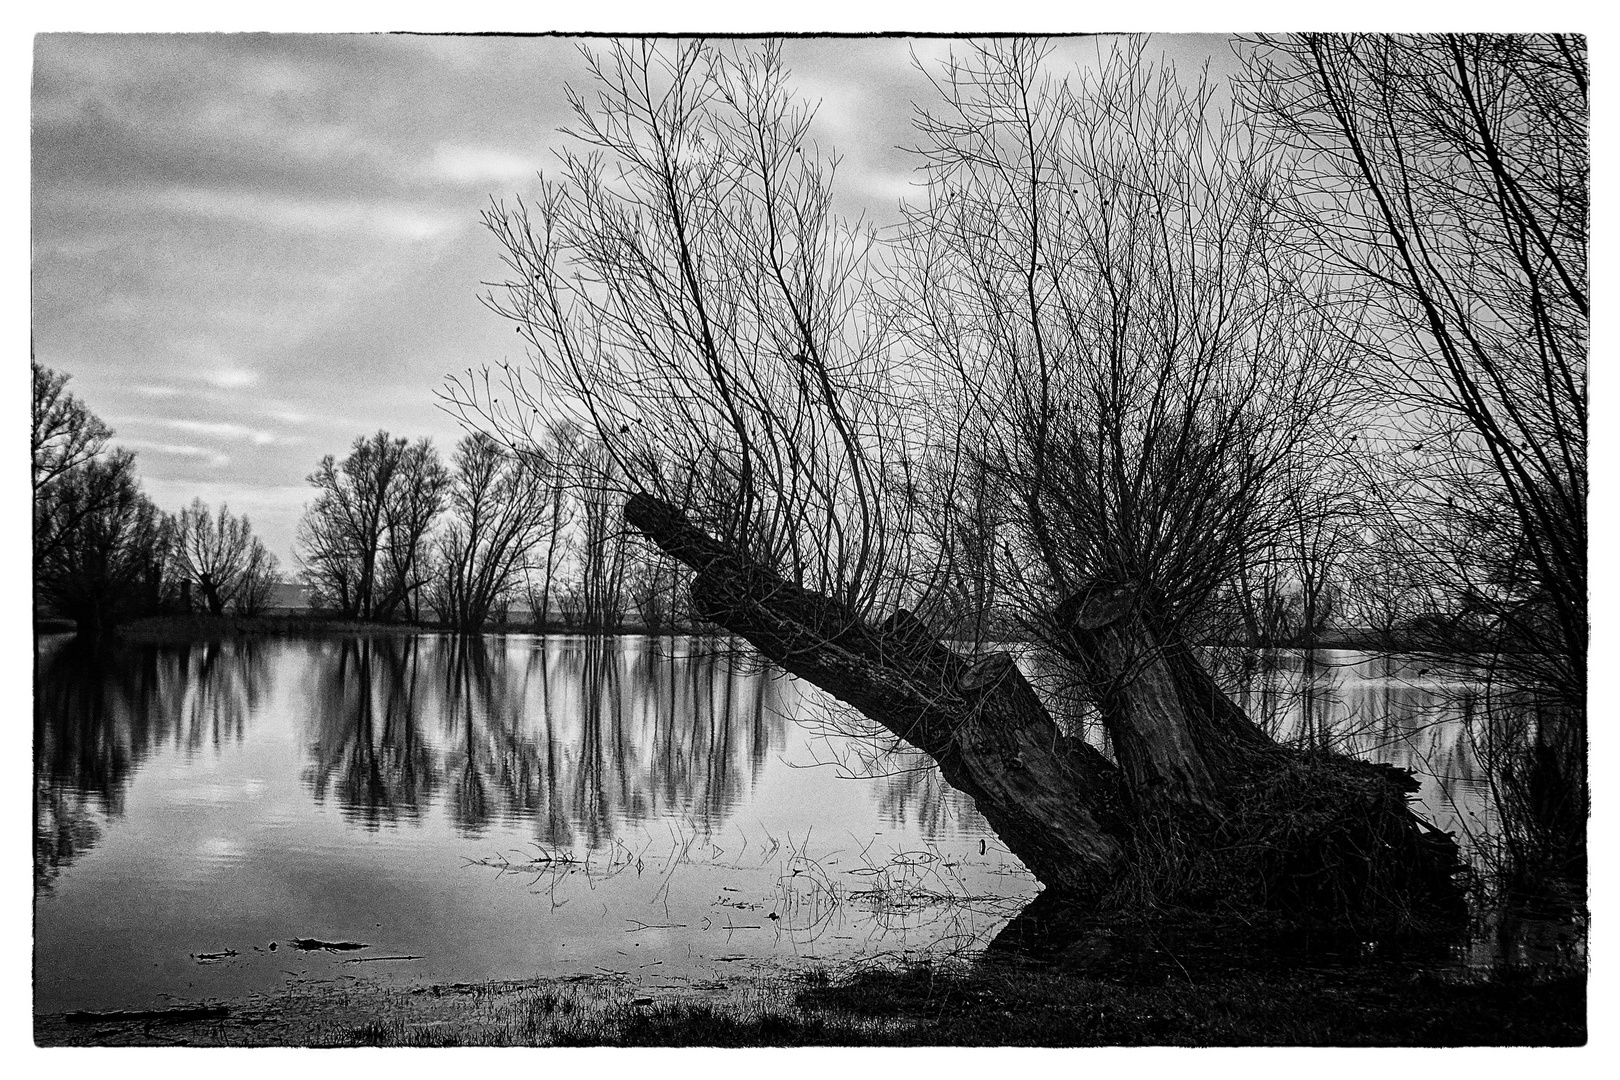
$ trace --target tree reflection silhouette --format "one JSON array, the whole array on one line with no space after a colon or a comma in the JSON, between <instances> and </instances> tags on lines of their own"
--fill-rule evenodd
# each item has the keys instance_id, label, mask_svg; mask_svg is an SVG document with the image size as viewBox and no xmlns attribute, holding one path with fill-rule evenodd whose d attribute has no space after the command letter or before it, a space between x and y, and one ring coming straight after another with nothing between
<instances>
[{"instance_id":1,"label":"tree reflection silhouette","mask_svg":"<svg viewBox=\"0 0 1620 1080\"><path fill-rule=\"evenodd\" d=\"M497 682L489 672L490 655L482 637L460 636L451 639L448 661L444 667L446 704L444 724L454 739L447 753L446 773L450 776L450 805L452 818L463 835L479 836L491 819L490 772L495 755L488 737L490 724L477 722L480 714L487 717L497 712L496 694Z\"/></svg>"},{"instance_id":2,"label":"tree reflection silhouette","mask_svg":"<svg viewBox=\"0 0 1620 1080\"><path fill-rule=\"evenodd\" d=\"M172 745L191 751L241 742L250 715L267 695L270 675L261 644L246 639L177 646L133 645L113 640L91 641L76 639L41 643L36 660L34 722L35 739L34 874L36 887L46 887L73 860L94 845L101 835L100 819L121 815L127 789L146 758L159 746Z\"/></svg>"},{"instance_id":3,"label":"tree reflection silhouette","mask_svg":"<svg viewBox=\"0 0 1620 1080\"><path fill-rule=\"evenodd\" d=\"M334 796L345 817L373 829L405 818L417 819L440 785L442 764L420 729L418 692L420 643L415 637L386 636L351 639L339 642L337 664L325 667L322 678L315 680L317 730L304 780L319 803Z\"/></svg>"},{"instance_id":4,"label":"tree reflection silhouette","mask_svg":"<svg viewBox=\"0 0 1620 1080\"><path fill-rule=\"evenodd\" d=\"M918 751L906 750L895 756L889 767L879 799L879 810L886 822L893 826L904 827L914 823L923 836L930 839L957 834L975 828L990 833L989 827L978 814L973 799L948 785L930 759Z\"/></svg>"},{"instance_id":5,"label":"tree reflection silhouette","mask_svg":"<svg viewBox=\"0 0 1620 1080\"><path fill-rule=\"evenodd\" d=\"M536 842L547 849L602 848L655 818L671 818L701 835L718 829L758 777L772 750L785 744L784 682L740 661L731 645L696 647L686 639L575 637L512 638L379 636L341 642L315 654L306 786L318 801L334 798L347 818L371 827L419 819L428 805L442 795L447 814L463 837L481 837L494 822L531 824Z\"/></svg>"},{"instance_id":6,"label":"tree reflection silhouette","mask_svg":"<svg viewBox=\"0 0 1620 1080\"><path fill-rule=\"evenodd\" d=\"M541 671L540 723L529 730L537 766L528 775L545 777L549 793L530 793L525 808L545 811L536 821L538 839L543 845L600 847L612 843L624 829L658 818L676 818L702 835L719 829L757 775L771 747L783 744L785 717L771 712L772 680L763 672L743 670L724 649L693 649L681 639L575 638L537 641L530 662ZM515 729L507 733L513 748L523 743L523 733Z\"/></svg>"}]
</instances>

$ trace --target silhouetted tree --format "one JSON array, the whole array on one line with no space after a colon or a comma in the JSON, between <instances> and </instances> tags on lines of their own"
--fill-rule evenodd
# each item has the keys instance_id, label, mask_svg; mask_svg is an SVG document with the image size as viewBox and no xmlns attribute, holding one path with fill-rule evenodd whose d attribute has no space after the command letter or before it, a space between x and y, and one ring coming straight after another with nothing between
<instances>
[{"instance_id":1,"label":"silhouetted tree","mask_svg":"<svg viewBox=\"0 0 1620 1080\"><path fill-rule=\"evenodd\" d=\"M32 487L36 494L56 480L101 455L114 433L74 395L66 390L69 375L55 372L33 360L31 364L32 382L31 426Z\"/></svg>"},{"instance_id":2,"label":"silhouetted tree","mask_svg":"<svg viewBox=\"0 0 1620 1080\"><path fill-rule=\"evenodd\" d=\"M428 533L443 504L450 477L429 440L410 443L379 430L374 436L358 438L341 464L329 454L308 480L318 491L316 501L307 508L299 528L299 555L316 602L350 618L388 622L397 615L415 616L418 594L427 582L424 557Z\"/></svg>"},{"instance_id":3,"label":"silhouetted tree","mask_svg":"<svg viewBox=\"0 0 1620 1080\"><path fill-rule=\"evenodd\" d=\"M447 503L449 521L436 543L437 567L431 592L441 618L460 631L474 631L484 625L493 609L504 606L519 587L536 550L555 521L550 467L539 453L518 455L484 432L465 435L454 452Z\"/></svg>"},{"instance_id":4,"label":"silhouetted tree","mask_svg":"<svg viewBox=\"0 0 1620 1080\"><path fill-rule=\"evenodd\" d=\"M558 568L564 564L572 548L571 526L574 522L574 503L570 493L571 462L578 458L578 430L569 423L554 423L546 429L536 458L547 466L547 485L544 495L546 511L543 539L543 556L526 580L526 593L535 627L543 628L547 625L556 593Z\"/></svg>"},{"instance_id":5,"label":"silhouetted tree","mask_svg":"<svg viewBox=\"0 0 1620 1080\"><path fill-rule=\"evenodd\" d=\"M1258 39L1248 62L1246 101L1297 151L1290 188L1296 242L1338 284L1338 309L1368 312L1357 341L1372 359L1366 391L1385 403L1393 419L1380 466L1378 493L1403 536L1420 589L1447 597L1459 633L1439 645L1490 649L1494 683L1507 690L1505 707L1533 710L1535 799L1571 824L1558 857L1584 874L1587 612L1587 404L1588 70L1584 38L1562 35L1462 35L1400 36L1311 34Z\"/></svg>"},{"instance_id":6,"label":"silhouetted tree","mask_svg":"<svg viewBox=\"0 0 1620 1080\"><path fill-rule=\"evenodd\" d=\"M834 162L809 140L810 113L789 94L778 43L730 53L695 41L669 47L628 40L589 60L601 100L572 95L585 153L565 152L560 180L545 182L536 200L497 205L485 214L513 276L487 303L515 320L544 369L535 381L504 365L500 387L463 379L445 389L455 408L516 444L537 438L536 418L572 420L589 429L615 473L600 482L616 492L643 487L695 510L719 534L781 567L792 577L870 611L894 579L886 570L907 537L892 515L905 507L884 488L883 473L904 451L905 424L892 408L893 362L882 322L858 317L870 289L871 232L850 226L832 214L829 182ZM625 166L605 169L599 151Z\"/></svg>"},{"instance_id":7,"label":"silhouetted tree","mask_svg":"<svg viewBox=\"0 0 1620 1080\"><path fill-rule=\"evenodd\" d=\"M83 516L100 512L108 499L116 498L116 486L102 482L89 488L78 482L72 504L64 504L61 498L64 485L93 461L105 457L113 432L65 387L70 376L50 370L35 361L31 363L32 387L31 414L31 473L33 500L33 556L36 581L48 560L68 538ZM125 468L131 467L133 456L127 454L107 460L122 460Z\"/></svg>"},{"instance_id":8,"label":"silhouetted tree","mask_svg":"<svg viewBox=\"0 0 1620 1080\"><path fill-rule=\"evenodd\" d=\"M102 635L120 621L156 610L162 598L168 538L162 515L140 491L133 468L133 455L122 450L92 461L52 482L45 527L57 538L36 572L36 591L49 607L78 623L80 634Z\"/></svg>"},{"instance_id":9,"label":"silhouetted tree","mask_svg":"<svg viewBox=\"0 0 1620 1080\"><path fill-rule=\"evenodd\" d=\"M885 304L868 284L868 239L832 218L830 170L809 139L809 114L789 94L779 52L621 41L593 65L597 95L571 97L590 156L565 154L563 176L534 203L487 214L514 274L497 301L533 346L547 395L509 368L498 399L462 383L451 394L507 438L523 438L530 414L577 407L614 463L628 523L690 570L692 608L932 757L1032 871L1058 893L1120 903L1163 902L1213 888L1234 906L1284 906L1357 921L1453 907L1454 846L1424 829L1405 804L1410 777L1336 757L1307 757L1278 745L1219 689L1189 645L1190 630L1254 552L1286 524L1290 475L1312 433L1337 422L1345 334L1326 320L1308 262L1277 243L1266 153L1209 119L1211 98L1126 53L1064 83L1044 77L1042 47L1022 39L970 46L937 75L943 103L919 117L929 200L911 214ZM1055 717L1008 652L962 655L910 610L948 582L947 528L919 526L953 490L923 478L923 447L960 448L962 465L925 463L937 475L991 485L968 531L1000 542L998 591L1047 651L1065 658L1109 733L1111 759L1076 735L1078 716Z\"/></svg>"},{"instance_id":10,"label":"silhouetted tree","mask_svg":"<svg viewBox=\"0 0 1620 1080\"><path fill-rule=\"evenodd\" d=\"M233 515L224 504L216 517L199 498L169 522L170 550L174 579L193 582L210 615L220 616L229 608L237 614L253 614L261 611L275 576L276 560L253 533L248 517Z\"/></svg>"},{"instance_id":11,"label":"silhouetted tree","mask_svg":"<svg viewBox=\"0 0 1620 1080\"><path fill-rule=\"evenodd\" d=\"M616 629L623 621L628 603L627 572L630 557L628 530L623 517L622 497L611 486L617 469L599 444L583 443L577 464L581 479L572 492L578 511L576 610L586 630Z\"/></svg>"}]
</instances>

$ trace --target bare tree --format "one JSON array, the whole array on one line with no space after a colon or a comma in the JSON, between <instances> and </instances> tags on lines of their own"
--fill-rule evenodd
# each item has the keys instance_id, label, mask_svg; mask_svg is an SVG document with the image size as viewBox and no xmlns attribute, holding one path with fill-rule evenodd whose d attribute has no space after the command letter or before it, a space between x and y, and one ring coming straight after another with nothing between
<instances>
[{"instance_id":1,"label":"bare tree","mask_svg":"<svg viewBox=\"0 0 1620 1080\"><path fill-rule=\"evenodd\" d=\"M33 564L36 601L77 622L81 635L98 636L125 618L155 612L163 598L166 533L162 517L140 491L132 452L108 447L113 432L67 389L68 376L32 362L31 471L33 497Z\"/></svg>"},{"instance_id":2,"label":"bare tree","mask_svg":"<svg viewBox=\"0 0 1620 1080\"><path fill-rule=\"evenodd\" d=\"M133 454L118 450L75 468L51 483L46 525L57 539L36 570L36 592L50 608L77 622L80 635L99 636L129 617L155 612L161 600L168 539L162 515L141 492L133 468Z\"/></svg>"},{"instance_id":3,"label":"bare tree","mask_svg":"<svg viewBox=\"0 0 1620 1080\"><path fill-rule=\"evenodd\" d=\"M273 578L276 561L253 532L248 517L233 515L224 504L216 517L199 498L169 522L170 548L174 579L195 584L210 615L221 616L228 608L245 615L244 608L262 607L266 583Z\"/></svg>"},{"instance_id":4,"label":"bare tree","mask_svg":"<svg viewBox=\"0 0 1620 1080\"><path fill-rule=\"evenodd\" d=\"M105 451L113 432L74 395L65 389L70 377L31 361L32 385L31 423L32 486L36 493L74 469L87 464Z\"/></svg>"},{"instance_id":5,"label":"bare tree","mask_svg":"<svg viewBox=\"0 0 1620 1080\"><path fill-rule=\"evenodd\" d=\"M912 212L899 298L914 315L908 337L958 408L941 412L965 454L984 462L1008 519L999 556L1026 632L1069 661L1069 669L1101 708L1116 755L1135 787L1194 805L1220 805L1226 765L1196 748L1209 711L1185 708L1186 686L1209 684L1187 642L1217 596L1297 523L1293 479L1322 432L1335 430L1345 412L1343 346L1321 314L1302 266L1275 238L1273 183L1266 148L1211 120L1213 86L1185 87L1172 70L1148 63L1139 45L1107 53L1098 72L1058 80L1043 70L1043 44L1019 39L968 48L948 61L936 80L942 104L920 113L921 155L930 185L928 203ZM1068 604L1101 588L1130 595L1131 624L1101 653L1061 618Z\"/></svg>"},{"instance_id":6,"label":"bare tree","mask_svg":"<svg viewBox=\"0 0 1620 1080\"><path fill-rule=\"evenodd\" d=\"M905 431L891 401L897 391L883 325L868 314L870 234L840 222L831 212L832 161L809 138L810 113L789 94L778 44L752 54L685 42L663 47L647 41L614 43L603 57L589 54L595 96L571 92L578 123L571 134L591 152L564 151L560 178L545 183L535 200L495 204L485 220L502 244L511 278L488 303L515 321L537 360L533 372L505 366L496 394L469 378L446 388L453 408L517 441L535 442L537 418L573 417L594 433L618 471L612 482L621 492L644 489L688 507L706 526L801 581L872 611L903 559L903 511L882 482L905 446Z\"/></svg>"},{"instance_id":7,"label":"bare tree","mask_svg":"<svg viewBox=\"0 0 1620 1080\"><path fill-rule=\"evenodd\" d=\"M1363 501L1359 541L1347 558L1345 603L1349 621L1371 633L1371 642L1387 649L1396 646L1398 633L1408 628L1427 607L1427 597L1421 583L1423 575L1414 569L1419 559L1407 549L1404 531L1395 523L1382 519L1375 502Z\"/></svg>"},{"instance_id":8,"label":"bare tree","mask_svg":"<svg viewBox=\"0 0 1620 1080\"><path fill-rule=\"evenodd\" d=\"M1376 374L1404 421L1387 464L1405 484L1396 497L1419 513L1405 515L1410 530L1432 529L1433 567L1454 569L1453 590L1497 593L1496 614L1507 633L1524 641L1555 633L1537 681L1572 704L1584 698L1586 642L1586 445L1587 233L1586 69L1584 41L1561 36L1465 35L1414 37L1308 35L1292 39L1263 39L1251 62L1250 95L1259 109L1304 152L1294 176L1302 244L1335 263L1345 282L1342 303L1377 308L1362 345L1387 363ZM1441 507L1463 507L1495 536L1487 551L1520 551L1518 569L1456 556Z\"/></svg>"},{"instance_id":9,"label":"bare tree","mask_svg":"<svg viewBox=\"0 0 1620 1080\"><path fill-rule=\"evenodd\" d=\"M1305 36L1259 39L1249 60L1247 98L1299 152L1292 178L1298 245L1327 264L1340 286L1339 306L1374 312L1361 337L1362 347L1381 361L1369 380L1399 418L1385 442L1382 493L1430 590L1448 595L1454 611L1483 625L1484 635L1439 644L1484 646L1513 709L1532 698L1537 800L1565 823L1559 858L1584 876L1587 613L1587 401L1588 72L1584 39L1562 35Z\"/></svg>"},{"instance_id":10,"label":"bare tree","mask_svg":"<svg viewBox=\"0 0 1620 1080\"><path fill-rule=\"evenodd\" d=\"M553 465L545 492L546 522L544 537L544 556L538 567L538 591L534 574L529 577L527 588L532 617L537 627L544 628L548 622L555 593L554 582L557 568L568 555L570 543L568 530L573 518L573 509L566 478L559 463L564 459L561 442L555 440L550 445L552 451L543 457Z\"/></svg>"},{"instance_id":11,"label":"bare tree","mask_svg":"<svg viewBox=\"0 0 1620 1080\"><path fill-rule=\"evenodd\" d=\"M474 631L484 625L493 610L505 604L532 565L531 557L555 519L550 471L539 455L517 455L486 433L470 433L459 442L452 458L452 475L447 502L449 522L437 539L438 567L433 589L440 616L459 631Z\"/></svg>"},{"instance_id":12,"label":"bare tree","mask_svg":"<svg viewBox=\"0 0 1620 1080\"><path fill-rule=\"evenodd\" d=\"M1361 541L1367 515L1356 469L1331 456L1305 458L1303 474L1298 476L1287 501L1288 523L1282 534L1281 555L1298 596L1298 613L1292 643L1308 650L1316 648L1332 623L1340 620L1347 610L1347 568L1354 549Z\"/></svg>"},{"instance_id":13,"label":"bare tree","mask_svg":"<svg viewBox=\"0 0 1620 1080\"><path fill-rule=\"evenodd\" d=\"M237 614L246 617L254 617L264 614L268 607L270 599L281 579L278 571L279 561L257 541L250 555L234 600L234 609Z\"/></svg>"},{"instance_id":14,"label":"bare tree","mask_svg":"<svg viewBox=\"0 0 1620 1080\"><path fill-rule=\"evenodd\" d=\"M586 631L617 629L623 622L629 602L627 575L630 560L629 532L624 519L622 496L612 487L617 469L600 444L587 443L581 449L578 461L582 481L572 492L578 507L577 584L577 610Z\"/></svg>"},{"instance_id":15,"label":"bare tree","mask_svg":"<svg viewBox=\"0 0 1620 1080\"><path fill-rule=\"evenodd\" d=\"M383 621L395 617L396 612L411 620L419 620L421 595L428 582L429 532L442 509L449 484L449 474L429 440L423 438L405 449L401 455L399 481L387 500L385 513L386 541L383 547L375 616Z\"/></svg>"},{"instance_id":16,"label":"bare tree","mask_svg":"<svg viewBox=\"0 0 1620 1080\"><path fill-rule=\"evenodd\" d=\"M925 446L903 476L911 502L921 509L914 519L919 553L926 553L913 572L912 596L908 598L916 615L954 640L965 642L974 653L1013 626L1001 581L1006 560L1001 552L1008 540L1009 519L1001 487L982 458L967 451L960 440Z\"/></svg>"},{"instance_id":17,"label":"bare tree","mask_svg":"<svg viewBox=\"0 0 1620 1080\"><path fill-rule=\"evenodd\" d=\"M683 620L678 595L680 571L677 563L661 551L642 552L632 549L629 553L629 565L626 572L626 595L644 630L651 634L665 633Z\"/></svg>"},{"instance_id":18,"label":"bare tree","mask_svg":"<svg viewBox=\"0 0 1620 1080\"><path fill-rule=\"evenodd\" d=\"M1274 244L1265 156L1202 119L1208 102L1128 56L1091 80L1047 81L1039 48L1018 39L978 48L940 74L943 103L920 119L930 199L913 213L886 304L866 282L866 244L831 226L829 172L808 140L808 113L792 102L775 45L751 57L688 44L619 43L594 69L597 96L574 95L580 138L600 155L564 154L564 175L533 204L488 214L514 274L494 304L530 342L538 372L504 368L499 396L462 381L447 392L465 414L515 440L531 438L536 418L574 410L588 419L623 479L626 521L689 570L692 608L931 756L1042 881L1070 897L1165 900L1214 887L1236 905L1291 905L1356 920L1451 904L1455 849L1411 816L1402 775L1337 758L1306 759L1275 744L1218 689L1187 643L1188 630L1253 549L1282 527L1286 472L1309 430L1333 424L1344 335L1326 323L1298 262ZM999 602L1079 673L1111 736L1112 760L1076 735L1076 716L1055 718L1008 652L962 655L902 602L927 608L993 536ZM929 516L975 484L998 512L960 515L973 544ZM1324 824L1302 841L1281 823L1305 818Z\"/></svg>"},{"instance_id":19,"label":"bare tree","mask_svg":"<svg viewBox=\"0 0 1620 1080\"><path fill-rule=\"evenodd\" d=\"M94 493L79 485L71 507L63 504L55 490L71 476L105 454L113 432L65 387L70 377L31 361L32 388L31 407L31 474L33 497L33 548L36 575L75 527L81 515L96 513L105 506L91 497ZM98 488L114 499L114 485Z\"/></svg>"},{"instance_id":20,"label":"bare tree","mask_svg":"<svg viewBox=\"0 0 1620 1080\"><path fill-rule=\"evenodd\" d=\"M308 480L319 491L315 502L307 508L299 530L300 557L317 601L351 618L386 621L401 613L413 617L420 592L425 583L425 551L427 534L442 507L449 474L428 439L412 443L381 432L357 439L341 465L329 454Z\"/></svg>"}]
</instances>

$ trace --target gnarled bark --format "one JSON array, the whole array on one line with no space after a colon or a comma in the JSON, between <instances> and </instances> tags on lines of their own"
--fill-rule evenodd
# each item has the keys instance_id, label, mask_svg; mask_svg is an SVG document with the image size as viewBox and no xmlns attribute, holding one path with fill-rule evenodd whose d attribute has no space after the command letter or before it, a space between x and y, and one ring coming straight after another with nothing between
<instances>
[{"instance_id":1,"label":"gnarled bark","mask_svg":"<svg viewBox=\"0 0 1620 1080\"><path fill-rule=\"evenodd\" d=\"M688 523L674 507L640 493L628 502L626 519L667 552L698 572L690 588L696 613L749 640L765 657L849 704L934 759L948 783L971 796L995 832L1040 880L1067 893L1095 896L1112 883L1125 864L1125 849L1117 834L1118 770L1090 745L1064 735L1009 656L970 661L934 640L914 617L902 612L874 627L831 598L806 590L741 556Z\"/></svg>"},{"instance_id":2,"label":"gnarled bark","mask_svg":"<svg viewBox=\"0 0 1620 1080\"><path fill-rule=\"evenodd\" d=\"M1255 757L1278 749L1215 684L1184 644L1162 641L1149 625L1133 584L1098 582L1059 604L1053 620L1068 635L1071 657L1080 663L1099 700L1103 722L1131 797L1219 818L1225 789L1235 771L1251 771Z\"/></svg>"}]
</instances>

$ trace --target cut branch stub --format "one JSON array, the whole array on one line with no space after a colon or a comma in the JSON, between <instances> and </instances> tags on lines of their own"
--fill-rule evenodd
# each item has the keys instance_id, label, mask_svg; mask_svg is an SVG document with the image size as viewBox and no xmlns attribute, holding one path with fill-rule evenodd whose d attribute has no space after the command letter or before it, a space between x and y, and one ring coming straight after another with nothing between
<instances>
[{"instance_id":1,"label":"cut branch stub","mask_svg":"<svg viewBox=\"0 0 1620 1080\"><path fill-rule=\"evenodd\" d=\"M958 687L965 691L974 692L999 685L1003 679L1016 670L1016 663L1009 654L1002 652L990 654L967 665L958 679Z\"/></svg>"},{"instance_id":2,"label":"cut branch stub","mask_svg":"<svg viewBox=\"0 0 1620 1080\"><path fill-rule=\"evenodd\" d=\"M1099 630L1113 624L1132 612L1137 603L1138 593L1135 585L1130 583L1097 583L1079 591L1059 605L1056 613L1058 621L1065 629L1091 631Z\"/></svg>"},{"instance_id":3,"label":"cut branch stub","mask_svg":"<svg viewBox=\"0 0 1620 1080\"><path fill-rule=\"evenodd\" d=\"M1219 816L1221 780L1204 756L1196 731L1206 721L1203 712L1189 709L1184 674L1170 662L1176 652L1164 646L1142 615L1137 587L1128 583L1095 582L1059 604L1053 615L1086 660L1087 677L1097 701L1119 765L1133 798L1166 802L1210 816Z\"/></svg>"}]
</instances>

